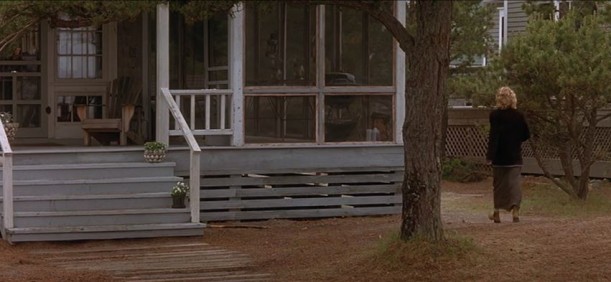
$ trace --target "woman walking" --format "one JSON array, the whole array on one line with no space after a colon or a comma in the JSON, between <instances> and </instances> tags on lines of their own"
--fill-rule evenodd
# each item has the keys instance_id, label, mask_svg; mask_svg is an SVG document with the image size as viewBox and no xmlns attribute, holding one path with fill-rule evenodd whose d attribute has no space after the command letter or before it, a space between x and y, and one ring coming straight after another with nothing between
<instances>
[{"instance_id":1,"label":"woman walking","mask_svg":"<svg viewBox=\"0 0 611 282\"><path fill-rule=\"evenodd\" d=\"M517 110L517 99L514 92L510 87L500 87L496 94L496 109L491 112L489 116L490 126L487 154L487 163L492 165L493 171L493 188L494 212L488 217L496 223L500 223L500 218L499 211L502 209L512 212L513 222L519 222L519 211L522 197L521 188L521 170L522 164L521 143L529 139L530 135L528 126L522 113Z\"/></svg>"}]
</instances>

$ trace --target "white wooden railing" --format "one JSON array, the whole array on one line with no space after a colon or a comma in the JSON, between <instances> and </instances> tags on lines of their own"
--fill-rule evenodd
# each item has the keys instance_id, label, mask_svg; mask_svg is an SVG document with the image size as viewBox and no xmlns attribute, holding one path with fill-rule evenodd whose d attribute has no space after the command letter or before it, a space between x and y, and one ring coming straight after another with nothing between
<instances>
[{"instance_id":1,"label":"white wooden railing","mask_svg":"<svg viewBox=\"0 0 611 282\"><path fill-rule=\"evenodd\" d=\"M195 138L193 133L186 121L180 110L180 108L173 98L168 88L161 88L162 96L167 104L169 109L175 120L176 126L175 128L180 131L181 135L184 137L188 144L190 149L190 171L189 178L190 193L189 198L191 217L191 221L195 223L200 223L200 157L201 149ZM193 118L193 109L191 115Z\"/></svg>"},{"instance_id":2,"label":"white wooden railing","mask_svg":"<svg viewBox=\"0 0 611 282\"><path fill-rule=\"evenodd\" d=\"M3 184L2 198L3 204L3 227L1 231L3 238L7 238L6 233L6 229L14 227L13 195L13 161L12 157L13 153L4 128L4 126L0 121L0 146L2 150L1 160L3 176L2 180Z\"/></svg>"},{"instance_id":3,"label":"white wooden railing","mask_svg":"<svg viewBox=\"0 0 611 282\"><path fill-rule=\"evenodd\" d=\"M192 133L197 136L202 135L233 135L232 129L226 126L231 108L231 96L234 91L227 89L208 89L186 90L177 90L171 89L170 92L178 108L181 109L181 102L185 96L189 96L189 123ZM218 119L215 125L212 125L211 113L213 108L212 97L216 97L217 103L216 107L218 115ZM196 127L196 112L204 112L203 123L203 128ZM179 128L178 120L175 120L174 130L170 130L170 136L178 135L182 135ZM202 100L198 100L199 97L204 97L204 106L197 104Z\"/></svg>"}]
</instances>

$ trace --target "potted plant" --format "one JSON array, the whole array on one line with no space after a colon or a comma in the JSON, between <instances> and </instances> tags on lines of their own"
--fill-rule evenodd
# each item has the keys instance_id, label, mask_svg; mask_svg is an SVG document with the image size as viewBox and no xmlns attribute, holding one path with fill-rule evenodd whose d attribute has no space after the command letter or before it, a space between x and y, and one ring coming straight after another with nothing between
<instances>
[{"instance_id":1,"label":"potted plant","mask_svg":"<svg viewBox=\"0 0 611 282\"><path fill-rule=\"evenodd\" d=\"M172 208L185 208L185 199L189 197L188 196L190 189L188 185L182 181L179 181L173 186L170 194L171 194L173 201Z\"/></svg>"},{"instance_id":2,"label":"potted plant","mask_svg":"<svg viewBox=\"0 0 611 282\"><path fill-rule=\"evenodd\" d=\"M10 141L14 140L16 133L19 124L14 122L12 114L8 112L0 112L0 120L2 123L4 127L8 140Z\"/></svg>"},{"instance_id":3,"label":"potted plant","mask_svg":"<svg viewBox=\"0 0 611 282\"><path fill-rule=\"evenodd\" d=\"M167 148L166 144L161 142L155 141L152 141L144 143L144 158L147 162L151 163L155 163L160 162L164 160L166 155L166 148Z\"/></svg>"}]
</instances>

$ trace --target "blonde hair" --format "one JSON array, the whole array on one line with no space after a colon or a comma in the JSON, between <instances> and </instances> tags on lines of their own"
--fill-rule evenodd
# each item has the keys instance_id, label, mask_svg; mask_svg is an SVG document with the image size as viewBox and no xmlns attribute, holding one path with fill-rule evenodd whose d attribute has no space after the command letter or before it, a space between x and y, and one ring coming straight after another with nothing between
<instances>
[{"instance_id":1,"label":"blonde hair","mask_svg":"<svg viewBox=\"0 0 611 282\"><path fill-rule=\"evenodd\" d=\"M499 88L496 94L496 107L500 109L509 109L507 108L517 109L517 100L515 92L509 87L505 86Z\"/></svg>"}]
</instances>

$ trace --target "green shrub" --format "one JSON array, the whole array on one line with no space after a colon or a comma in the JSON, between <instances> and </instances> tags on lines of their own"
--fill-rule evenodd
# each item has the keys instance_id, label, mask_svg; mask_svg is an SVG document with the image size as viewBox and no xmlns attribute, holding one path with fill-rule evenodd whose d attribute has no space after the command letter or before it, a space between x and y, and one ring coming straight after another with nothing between
<instances>
[{"instance_id":1,"label":"green shrub","mask_svg":"<svg viewBox=\"0 0 611 282\"><path fill-rule=\"evenodd\" d=\"M466 161L458 158L449 158L444 161L442 165L442 177L444 180L467 183L470 182L477 182L482 180L486 178L486 175L478 169L477 165L473 162Z\"/></svg>"}]
</instances>

